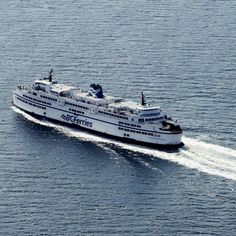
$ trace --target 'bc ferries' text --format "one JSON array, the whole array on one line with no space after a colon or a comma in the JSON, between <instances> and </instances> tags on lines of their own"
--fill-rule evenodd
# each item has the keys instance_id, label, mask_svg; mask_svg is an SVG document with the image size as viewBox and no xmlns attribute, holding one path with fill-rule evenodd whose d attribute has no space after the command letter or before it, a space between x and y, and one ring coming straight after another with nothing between
<instances>
[{"instance_id":1,"label":"'bc ferries' text","mask_svg":"<svg viewBox=\"0 0 236 236\"><path fill-rule=\"evenodd\" d=\"M84 120L80 119L76 116L67 114L68 115L62 114L60 118L61 118L66 121L76 124L89 127L92 127L92 122L91 122Z\"/></svg>"}]
</instances>

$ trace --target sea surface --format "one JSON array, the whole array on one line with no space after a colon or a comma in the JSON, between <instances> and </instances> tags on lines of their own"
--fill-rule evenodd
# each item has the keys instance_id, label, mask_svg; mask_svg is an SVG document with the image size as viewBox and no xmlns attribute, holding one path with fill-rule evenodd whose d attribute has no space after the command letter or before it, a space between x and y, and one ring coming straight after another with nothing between
<instances>
[{"instance_id":1,"label":"sea surface","mask_svg":"<svg viewBox=\"0 0 236 236\"><path fill-rule=\"evenodd\" d=\"M236 0L88 0L60 0L56 1L42 0L0 0L0 232L0 236L43 235L200 235L236 235ZM54 69L54 75L59 81L88 88L90 83L99 83L103 86L105 93L123 97L136 101L140 101L140 92L143 91L148 101L154 101L174 119L179 121L184 131L183 141L186 146L175 152L166 152L122 143L92 135L88 133L48 122L35 119L12 106L12 93L17 84L28 85L36 79L45 77L50 69Z\"/></svg>"}]
</instances>

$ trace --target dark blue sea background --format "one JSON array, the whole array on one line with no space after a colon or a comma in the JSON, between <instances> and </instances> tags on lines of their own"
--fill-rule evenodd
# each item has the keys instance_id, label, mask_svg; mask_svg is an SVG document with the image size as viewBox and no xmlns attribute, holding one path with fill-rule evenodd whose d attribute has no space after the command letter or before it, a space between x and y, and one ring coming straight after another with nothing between
<instances>
[{"instance_id":1,"label":"dark blue sea background","mask_svg":"<svg viewBox=\"0 0 236 236\"><path fill-rule=\"evenodd\" d=\"M41 235L219 235L236 235L236 57L236 0L230 0L99 0L60 0L56 1L42 0L0 0L0 188L0 236ZM125 144L106 139L81 131L33 118L12 107L12 92L18 84L29 85L35 80L46 76L51 67L55 70L54 76L61 82L88 88L90 83L99 83L103 86L105 93L138 101L142 90L148 101L153 101L180 123L184 131L183 140L186 146L177 152L167 152Z\"/></svg>"}]
</instances>

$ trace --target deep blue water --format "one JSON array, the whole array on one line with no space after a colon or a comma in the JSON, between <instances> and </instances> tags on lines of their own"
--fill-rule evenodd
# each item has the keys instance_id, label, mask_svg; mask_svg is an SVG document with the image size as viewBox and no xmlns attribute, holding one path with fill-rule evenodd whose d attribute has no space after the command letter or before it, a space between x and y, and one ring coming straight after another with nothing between
<instances>
[{"instance_id":1,"label":"deep blue water","mask_svg":"<svg viewBox=\"0 0 236 236\"><path fill-rule=\"evenodd\" d=\"M0 110L0 235L186 235L235 235L236 229L236 78L236 1L204 0L164 0L157 1L147 0L126 1L122 0L113 1L107 0L61 0L57 1L39 0L1 0L0 5ZM142 90L149 100L153 100L183 126L185 147L174 153L169 153L120 143L98 137L82 132L43 121L36 120L11 107L12 93L17 84L30 84L36 79L47 75L50 68L54 69L56 78L62 82L87 87L93 82L102 84L106 93L124 97L137 101Z\"/></svg>"}]
</instances>

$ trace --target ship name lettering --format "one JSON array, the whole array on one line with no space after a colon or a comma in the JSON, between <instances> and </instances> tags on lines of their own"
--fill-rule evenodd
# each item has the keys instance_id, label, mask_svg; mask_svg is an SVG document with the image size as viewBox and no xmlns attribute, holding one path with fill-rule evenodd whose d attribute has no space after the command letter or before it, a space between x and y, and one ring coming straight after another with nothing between
<instances>
[{"instance_id":1,"label":"ship name lettering","mask_svg":"<svg viewBox=\"0 0 236 236\"><path fill-rule=\"evenodd\" d=\"M76 124L89 127L93 127L92 126L93 123L89 121L80 119L76 116L67 114L68 115L62 114L60 118L61 118L66 121Z\"/></svg>"}]
</instances>

